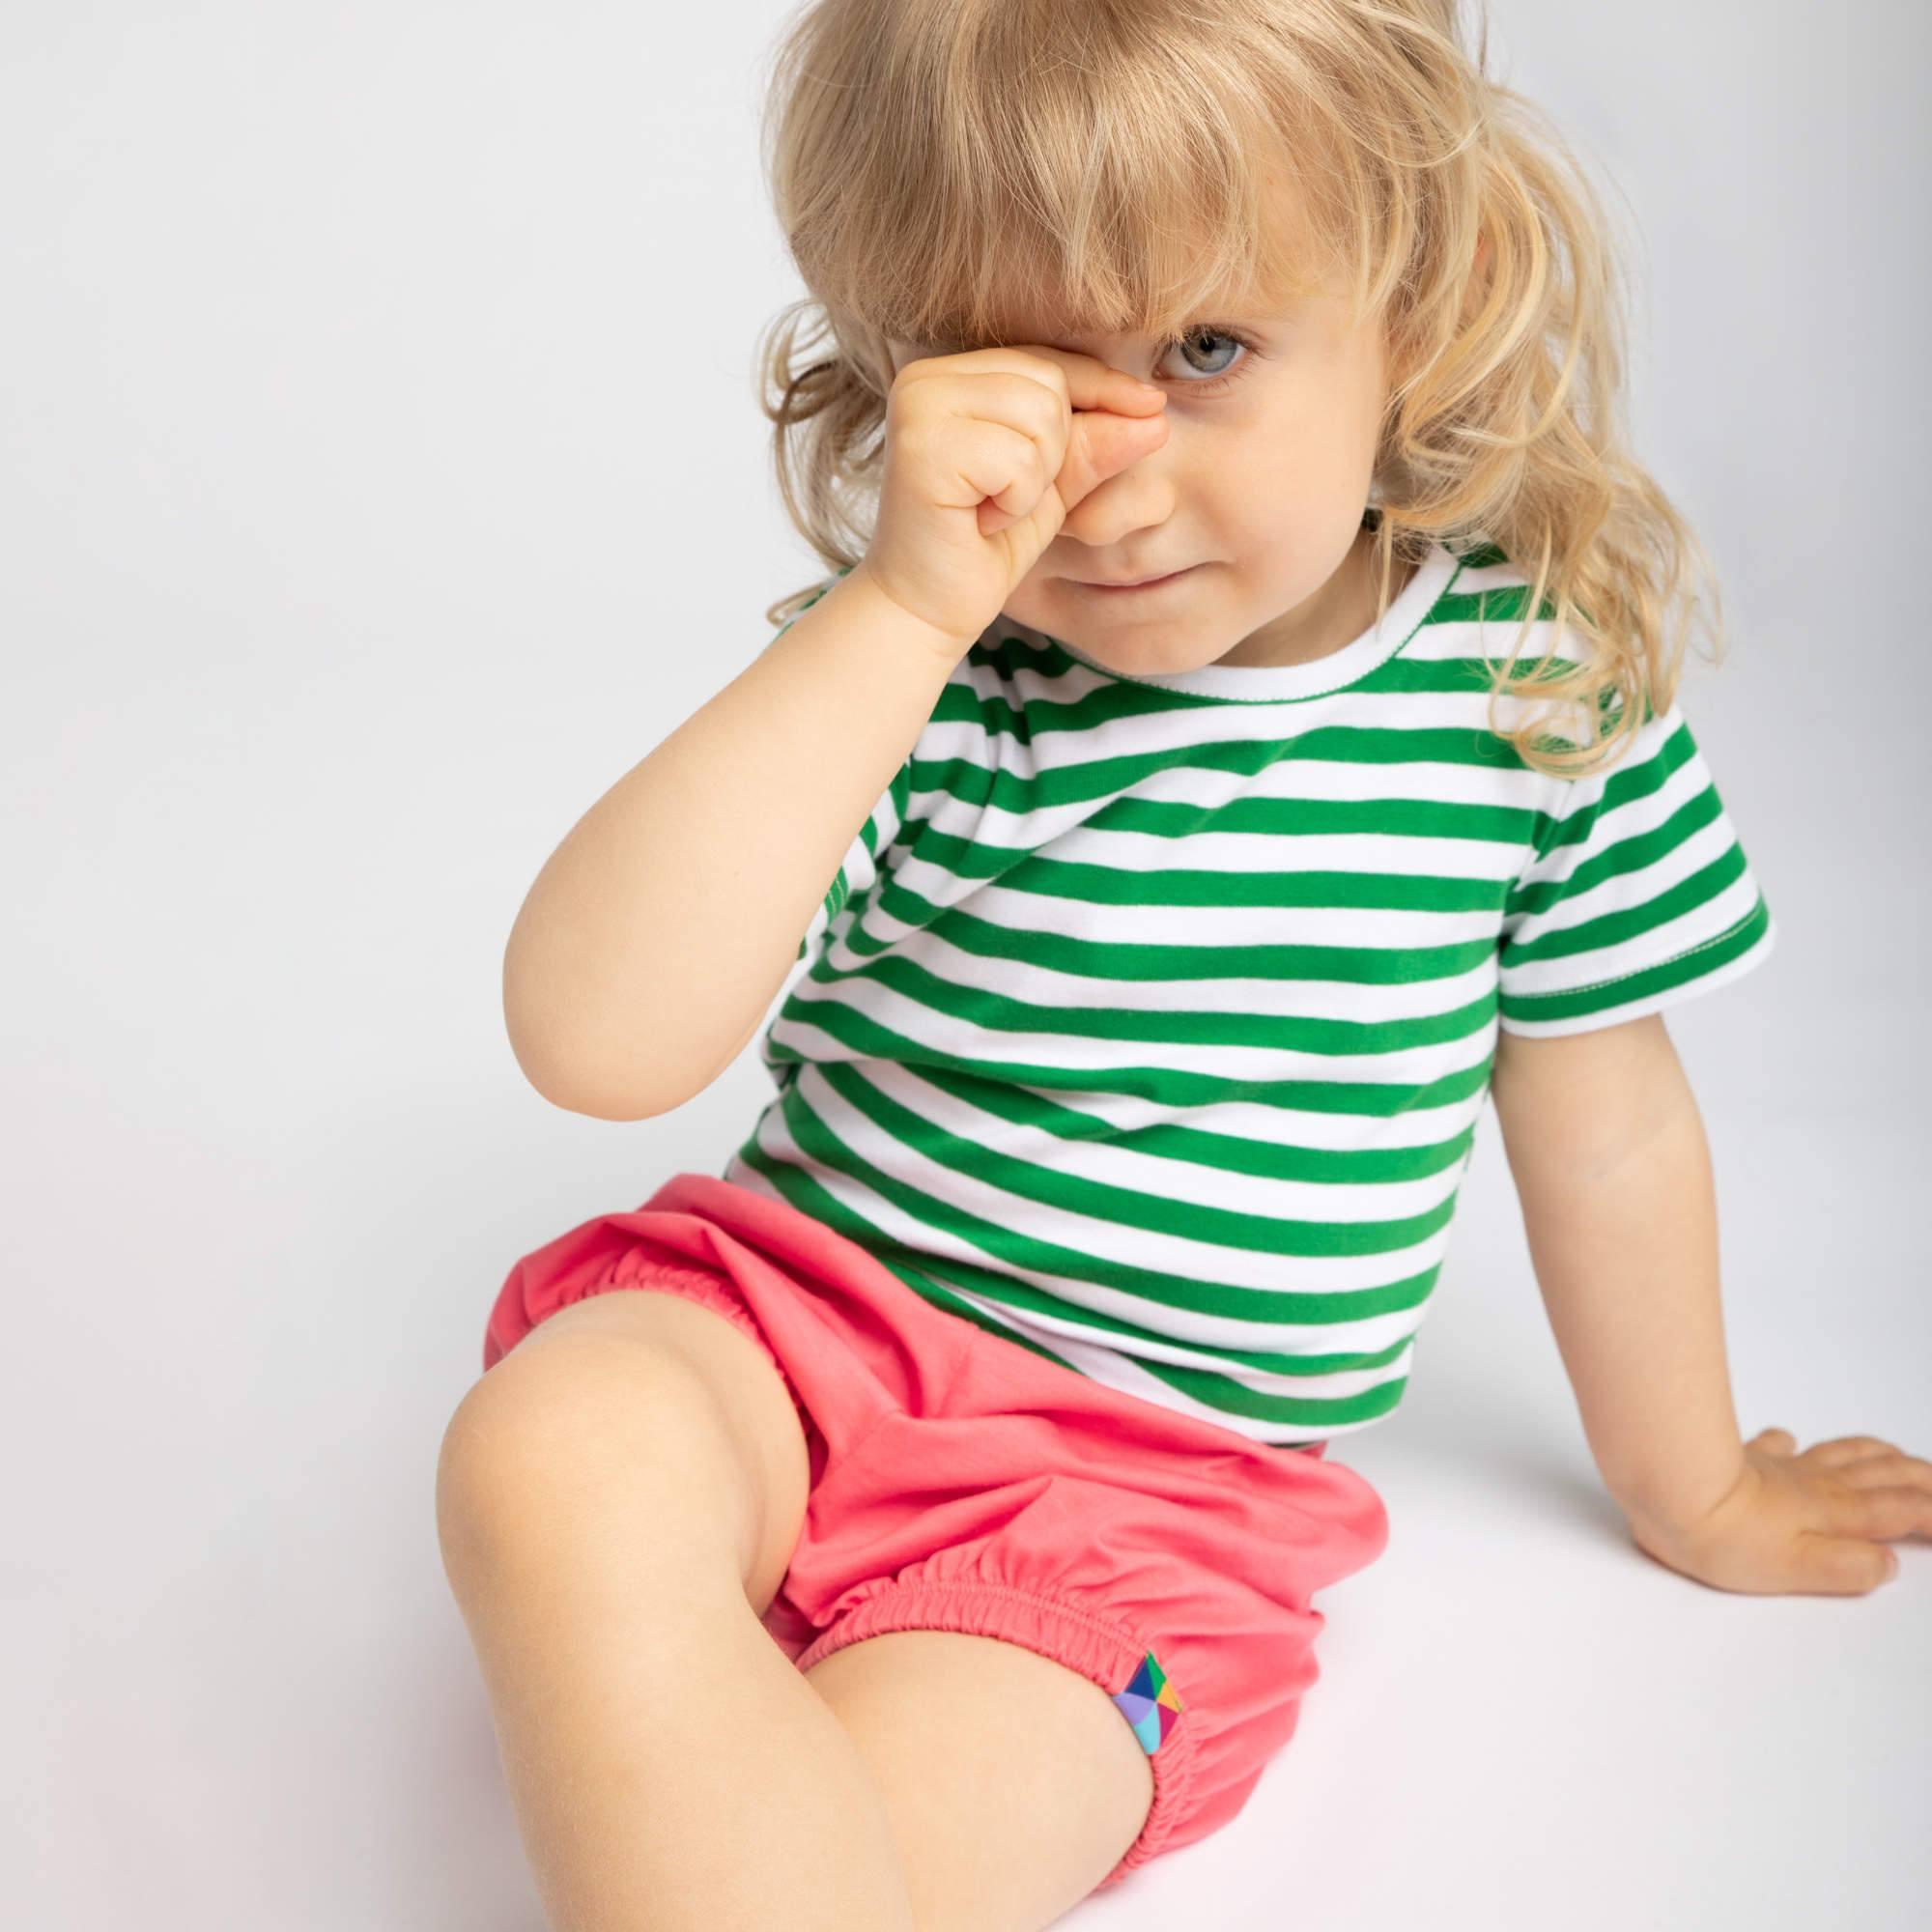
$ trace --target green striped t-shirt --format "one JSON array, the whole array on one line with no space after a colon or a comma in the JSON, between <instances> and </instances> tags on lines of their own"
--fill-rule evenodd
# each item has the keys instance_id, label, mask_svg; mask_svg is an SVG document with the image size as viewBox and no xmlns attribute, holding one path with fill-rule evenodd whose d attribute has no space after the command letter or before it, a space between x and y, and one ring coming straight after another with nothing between
<instances>
[{"instance_id":1,"label":"green striped t-shirt","mask_svg":"<svg viewBox=\"0 0 1932 1932\"><path fill-rule=\"evenodd\" d=\"M1488 654L1508 655L1531 587L1493 545L1457 552L1438 544L1375 626L1339 651L1304 664L1128 677L1002 615L965 654L815 913L760 1053L778 1089L722 1178L788 1202L865 1247L923 1299L1110 1386L1270 1444L1318 1441L1372 1425L1400 1404L1488 1090L1498 1029L1548 1037L1620 1023L1733 980L1769 956L1776 928L1679 705L1654 710L1613 765L1577 781L1537 772L1490 727ZM1499 722L1552 716L1549 699L1507 698ZM1536 663L1552 628L1546 605L1517 668Z\"/></svg>"}]
</instances>

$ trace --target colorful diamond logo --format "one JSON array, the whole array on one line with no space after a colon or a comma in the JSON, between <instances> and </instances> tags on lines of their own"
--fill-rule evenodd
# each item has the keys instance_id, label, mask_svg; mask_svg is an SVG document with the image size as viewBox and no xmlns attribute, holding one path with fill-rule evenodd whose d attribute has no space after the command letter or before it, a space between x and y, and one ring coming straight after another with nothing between
<instances>
[{"instance_id":1,"label":"colorful diamond logo","mask_svg":"<svg viewBox=\"0 0 1932 1932\"><path fill-rule=\"evenodd\" d=\"M1179 1719L1183 1707L1179 1694L1161 1669L1153 1653L1148 1652L1126 1688L1112 1697L1126 1718L1144 1750L1151 1755L1157 1751Z\"/></svg>"}]
</instances>

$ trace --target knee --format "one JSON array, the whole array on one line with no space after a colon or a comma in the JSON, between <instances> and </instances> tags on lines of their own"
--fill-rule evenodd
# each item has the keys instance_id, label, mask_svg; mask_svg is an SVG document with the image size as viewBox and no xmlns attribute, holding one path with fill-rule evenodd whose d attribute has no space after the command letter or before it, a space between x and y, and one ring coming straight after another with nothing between
<instances>
[{"instance_id":1,"label":"knee","mask_svg":"<svg viewBox=\"0 0 1932 1932\"><path fill-rule=\"evenodd\" d=\"M557 1335L537 1348L514 1350L469 1389L445 1427L435 1470L435 1507L439 1540L452 1584L523 1558L553 1561L570 1538L601 1537L617 1522L650 1531L684 1510L722 1452L716 1421L690 1367L671 1351L633 1346L614 1348L603 1337Z\"/></svg>"}]
</instances>

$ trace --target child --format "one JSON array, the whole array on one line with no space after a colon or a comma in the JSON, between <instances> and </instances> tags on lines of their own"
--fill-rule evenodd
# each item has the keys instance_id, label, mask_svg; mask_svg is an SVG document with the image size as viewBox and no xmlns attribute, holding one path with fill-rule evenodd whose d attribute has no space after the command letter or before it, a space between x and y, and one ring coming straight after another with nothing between
<instances>
[{"instance_id":1,"label":"child","mask_svg":"<svg viewBox=\"0 0 1932 1932\"><path fill-rule=\"evenodd\" d=\"M819 0L793 22L772 98L777 207L830 343L799 370L790 327L773 345L778 476L794 521L829 566L763 653L591 808L531 887L505 956L506 1015L519 1063L555 1104L615 1121L666 1114L703 1089L749 1042L796 959L809 959L763 1037L777 1094L719 1175L687 1172L520 1260L490 1312L482 1378L450 1421L437 1481L441 1547L485 1678L520 1828L556 1927L1029 1928L1231 1820L1294 1729L1323 1617L1310 1600L1380 1554L1388 1519L1372 1486L1326 1452L1399 1406L1486 1095L1493 1094L1537 1272L1593 1451L1642 1551L1718 1589L1864 1593L1932 1515L1932 1466L1876 1439L1739 1438L1723 1363L1708 1152L1662 1012L1764 962L1776 928L1675 696L1697 540L1620 440L1621 328L1596 203L1551 133L1463 50L1451 0Z\"/></svg>"}]
</instances>

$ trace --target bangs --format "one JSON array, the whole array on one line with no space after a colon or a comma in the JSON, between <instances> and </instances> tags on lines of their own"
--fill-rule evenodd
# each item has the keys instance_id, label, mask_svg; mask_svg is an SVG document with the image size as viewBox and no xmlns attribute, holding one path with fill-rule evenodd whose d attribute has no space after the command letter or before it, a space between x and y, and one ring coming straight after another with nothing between
<instances>
[{"instance_id":1,"label":"bangs","mask_svg":"<svg viewBox=\"0 0 1932 1932\"><path fill-rule=\"evenodd\" d=\"M888 335L959 349L1020 339L1052 339L1088 330L1170 337L1207 319L1273 315L1350 277L1297 203L1286 156L1263 169L1250 143L1225 156L1169 146L1166 129L1143 130L1146 139L1094 142L1078 180L1053 184L1050 199L1037 176L1015 179L1010 167L981 177L928 240L930 270L918 284L874 285L868 318Z\"/></svg>"},{"instance_id":2,"label":"bangs","mask_svg":"<svg viewBox=\"0 0 1932 1932\"><path fill-rule=\"evenodd\" d=\"M1204 321L1273 316L1330 286L1330 274L1313 268L1313 250L1280 233L1284 225L1264 202L1249 214L1246 196L1232 197L1228 206L1203 209L1203 195L1178 188L1170 178L1140 192L1124 179L1104 183L1098 201L1136 211L1131 234L1103 217L1074 245L1053 249L1050 229L1016 242L1013 220L994 221L992 210L975 210L985 225L962 224L952 275L935 274L889 316L874 294L872 322L885 334L948 352L1023 340L1054 341L1088 331L1170 338Z\"/></svg>"},{"instance_id":3,"label":"bangs","mask_svg":"<svg viewBox=\"0 0 1932 1932\"><path fill-rule=\"evenodd\" d=\"M949 351L1085 329L1170 337L1202 321L1278 313L1309 294L1342 293L1360 316L1374 299L1366 285L1368 183L1331 99L1283 40L1264 40L1239 9L1177 37L1171 14L1120 0L959 0L879 10L880 42L858 57L861 70L842 105L817 104L828 152L807 156L776 185L794 257L806 280L830 306L879 335ZM788 203L785 190L806 179L838 180L838 192Z\"/></svg>"}]
</instances>

